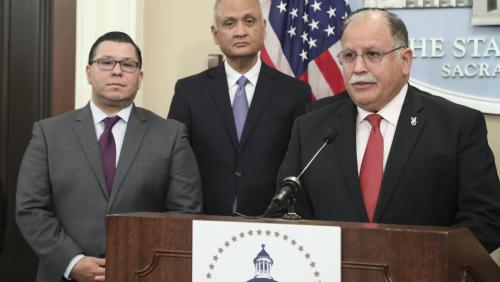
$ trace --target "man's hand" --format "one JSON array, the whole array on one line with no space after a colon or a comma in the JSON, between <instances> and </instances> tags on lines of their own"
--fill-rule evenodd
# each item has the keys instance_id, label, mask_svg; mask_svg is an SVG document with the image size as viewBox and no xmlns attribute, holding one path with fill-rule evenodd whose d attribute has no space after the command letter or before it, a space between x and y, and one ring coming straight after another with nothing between
<instances>
[{"instance_id":1,"label":"man's hand","mask_svg":"<svg viewBox=\"0 0 500 282\"><path fill-rule=\"evenodd\" d=\"M70 276L73 280L80 282L84 282L105 281L105 258L99 258L86 256L77 262L71 271Z\"/></svg>"}]
</instances>

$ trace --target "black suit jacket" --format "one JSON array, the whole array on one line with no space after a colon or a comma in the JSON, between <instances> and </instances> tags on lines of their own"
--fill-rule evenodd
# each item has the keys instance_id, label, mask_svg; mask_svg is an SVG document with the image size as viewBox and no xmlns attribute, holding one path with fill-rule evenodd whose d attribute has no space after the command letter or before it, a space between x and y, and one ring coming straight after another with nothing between
<instances>
[{"instance_id":1,"label":"black suit jacket","mask_svg":"<svg viewBox=\"0 0 500 282\"><path fill-rule=\"evenodd\" d=\"M306 104L310 101L310 88L306 83L283 74L262 63L261 69L240 142L237 139L227 83L225 69L223 64L193 76L181 79L176 83L174 95L168 117L182 122L187 125L191 143L199 165L202 181L204 212L208 214L231 214L235 195L238 200L238 212L248 215L258 215L263 213L275 191L276 175L286 151L291 129L295 118L304 113Z\"/></svg>"},{"instance_id":2,"label":"black suit jacket","mask_svg":"<svg viewBox=\"0 0 500 282\"><path fill-rule=\"evenodd\" d=\"M390 153L385 167L381 189L373 220L380 223L444 226L456 225L469 227L489 252L495 249L500 245L500 186L493 155L487 141L484 117L480 112L450 102L442 98L436 97L410 86L400 115ZM293 130L288 151L278 177L295 176L320 146L325 131L332 127L337 136L318 157L301 179L303 186L298 195L299 210L304 216L315 219L366 222L367 218L360 189L356 153L356 124L357 108L350 98L306 115L297 120ZM411 118L417 121L412 125Z\"/></svg>"},{"instance_id":3,"label":"black suit jacket","mask_svg":"<svg viewBox=\"0 0 500 282\"><path fill-rule=\"evenodd\" d=\"M0 178L0 253L2 253L4 244L5 232L6 232L7 212L7 206L8 208L6 195L4 192L2 182Z\"/></svg>"},{"instance_id":4,"label":"black suit jacket","mask_svg":"<svg viewBox=\"0 0 500 282\"><path fill-rule=\"evenodd\" d=\"M306 112L309 112L317 110L332 104L346 99L350 99L350 97L346 91L344 91L335 95L322 98L319 99L315 101L309 103L306 107Z\"/></svg>"}]
</instances>

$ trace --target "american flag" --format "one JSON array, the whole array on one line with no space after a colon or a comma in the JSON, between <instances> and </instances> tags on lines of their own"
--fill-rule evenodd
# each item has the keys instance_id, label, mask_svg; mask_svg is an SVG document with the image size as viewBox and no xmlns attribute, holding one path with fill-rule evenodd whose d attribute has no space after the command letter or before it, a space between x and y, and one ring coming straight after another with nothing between
<instances>
[{"instance_id":1,"label":"american flag","mask_svg":"<svg viewBox=\"0 0 500 282\"><path fill-rule=\"evenodd\" d=\"M282 72L310 83L315 99L338 94L345 89L337 56L341 49L340 42L340 32L342 21L351 11L347 0L260 0L264 15L267 19L267 34L264 45L261 49L261 57L264 62Z\"/></svg>"}]
</instances>

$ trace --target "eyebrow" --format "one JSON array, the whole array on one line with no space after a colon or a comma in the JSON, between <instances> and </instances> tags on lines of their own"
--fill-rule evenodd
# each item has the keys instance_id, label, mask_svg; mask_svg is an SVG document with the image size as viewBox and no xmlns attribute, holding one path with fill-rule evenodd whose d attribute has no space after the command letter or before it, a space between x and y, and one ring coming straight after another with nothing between
<instances>
[{"instance_id":1,"label":"eyebrow","mask_svg":"<svg viewBox=\"0 0 500 282\"><path fill-rule=\"evenodd\" d=\"M249 18L253 18L257 19L259 17L252 12L248 12L242 15L244 16L241 18L245 19L251 17ZM222 18L222 22L224 22L230 20L237 20L238 18L234 16L227 16Z\"/></svg>"},{"instance_id":2,"label":"eyebrow","mask_svg":"<svg viewBox=\"0 0 500 282\"><path fill-rule=\"evenodd\" d=\"M134 61L138 61L135 59L130 57L118 58L108 55L103 55L103 56L98 58L98 59L102 59L106 58L107 59L111 59L117 61L129 61L127 60Z\"/></svg>"}]
</instances>

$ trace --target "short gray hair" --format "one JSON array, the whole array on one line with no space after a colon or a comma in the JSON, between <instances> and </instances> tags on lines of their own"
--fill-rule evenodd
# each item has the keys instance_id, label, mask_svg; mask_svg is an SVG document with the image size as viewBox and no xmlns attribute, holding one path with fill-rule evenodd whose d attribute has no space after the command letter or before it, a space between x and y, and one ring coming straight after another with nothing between
<instances>
[{"instance_id":1,"label":"short gray hair","mask_svg":"<svg viewBox=\"0 0 500 282\"><path fill-rule=\"evenodd\" d=\"M217 10L219 5L222 0L215 0L214 6L213 9L213 25L217 30ZM262 10L260 0L255 0L253 1L257 2L259 9L261 12L262 14Z\"/></svg>"},{"instance_id":2,"label":"short gray hair","mask_svg":"<svg viewBox=\"0 0 500 282\"><path fill-rule=\"evenodd\" d=\"M344 21L342 25L341 32L341 39L345 30L349 24L357 18L366 15L372 14L376 15L380 15L386 19L388 23L391 33L393 39L398 46L402 46L407 48L409 45L408 32L406 26L400 17L393 13L384 9L378 8L364 8L357 10L349 15Z\"/></svg>"}]
</instances>

